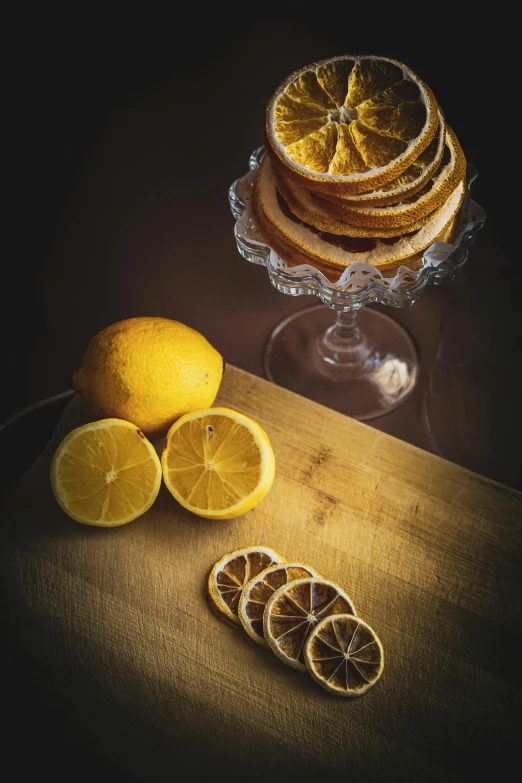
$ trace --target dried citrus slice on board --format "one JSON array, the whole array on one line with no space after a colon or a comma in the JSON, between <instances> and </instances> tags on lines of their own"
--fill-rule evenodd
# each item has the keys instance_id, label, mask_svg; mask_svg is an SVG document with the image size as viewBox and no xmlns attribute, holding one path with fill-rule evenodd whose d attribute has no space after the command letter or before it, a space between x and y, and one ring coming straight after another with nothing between
<instances>
[{"instance_id":1,"label":"dried citrus slice on board","mask_svg":"<svg viewBox=\"0 0 522 783\"><path fill-rule=\"evenodd\" d=\"M241 625L237 610L242 590L247 583L261 572L273 564L280 563L284 560L279 554L269 547L257 546L252 546L232 551L219 560L213 567L208 578L208 594L211 605L220 618L236 625Z\"/></svg>"},{"instance_id":2,"label":"dried citrus slice on board","mask_svg":"<svg viewBox=\"0 0 522 783\"><path fill-rule=\"evenodd\" d=\"M439 110L433 93L415 73L402 63L385 57L348 55L327 59L301 68L282 82L269 101L266 117L266 133L269 151L303 187L326 192L360 193L371 190L401 174L431 142L439 124Z\"/></svg>"},{"instance_id":3,"label":"dried citrus slice on board","mask_svg":"<svg viewBox=\"0 0 522 783\"><path fill-rule=\"evenodd\" d=\"M297 670L306 670L303 655L304 643L310 631L322 619L332 614L356 614L352 601L341 587L332 582L319 578L303 578L284 585L275 592L266 605L263 617L263 634L271 649L288 665Z\"/></svg>"},{"instance_id":4,"label":"dried citrus slice on board","mask_svg":"<svg viewBox=\"0 0 522 783\"><path fill-rule=\"evenodd\" d=\"M309 634L304 647L304 659L309 672L316 681L329 692L346 697L355 697L363 694L376 684L383 671L384 665L384 655L381 642L371 627L357 617L347 614L345 615L331 615L323 619Z\"/></svg>"},{"instance_id":5,"label":"dried citrus slice on board","mask_svg":"<svg viewBox=\"0 0 522 783\"><path fill-rule=\"evenodd\" d=\"M224 408L213 408L184 415L173 424L168 433L162 456L162 466L165 483L170 492L180 504L198 516L214 519L228 519L236 517L254 508L263 498L271 487L275 473L275 460L273 450L267 435L256 422L239 412Z\"/></svg>"},{"instance_id":6,"label":"dried citrus slice on board","mask_svg":"<svg viewBox=\"0 0 522 783\"><path fill-rule=\"evenodd\" d=\"M376 237L349 237L322 231L298 219L278 194L275 181L269 159L265 159L259 169L252 193L251 205L258 229L270 246L272 236L308 259L308 263L342 270L351 264L361 262L372 264L381 270L394 267L403 262L407 265L407 260L426 249L443 235L447 237L447 229L452 223L464 198L464 181L460 182L441 207L412 236L402 235L396 240L387 240Z\"/></svg>"},{"instance_id":7,"label":"dried citrus slice on board","mask_svg":"<svg viewBox=\"0 0 522 783\"><path fill-rule=\"evenodd\" d=\"M261 645L268 646L263 634L263 615L266 604L277 589L293 580L310 577L320 578L319 574L312 568L298 563L289 563L283 562L269 567L264 570L246 584L241 594L238 609L238 616L245 630L252 639Z\"/></svg>"},{"instance_id":8,"label":"dried citrus slice on board","mask_svg":"<svg viewBox=\"0 0 522 783\"><path fill-rule=\"evenodd\" d=\"M66 513L75 520L85 524L106 527L113 527L125 524L137 518L150 508L157 496L161 485L161 464L155 449L137 426L123 420L111 418L87 424L70 432L61 443L55 453L51 465L51 484L56 499Z\"/></svg>"}]
</instances>

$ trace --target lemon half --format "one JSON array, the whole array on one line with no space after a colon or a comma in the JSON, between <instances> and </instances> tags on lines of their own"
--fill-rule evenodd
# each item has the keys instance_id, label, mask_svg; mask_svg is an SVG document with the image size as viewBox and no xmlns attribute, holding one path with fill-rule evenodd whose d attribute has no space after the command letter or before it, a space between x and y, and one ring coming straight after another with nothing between
<instances>
[{"instance_id":1,"label":"lemon half","mask_svg":"<svg viewBox=\"0 0 522 783\"><path fill-rule=\"evenodd\" d=\"M239 412L224 408L211 408L184 415L170 428L162 455L162 467L165 484L176 500L188 510L202 517L216 519L230 519L241 515L254 508L265 496L273 483L275 472L275 459L273 450L267 435L256 422Z\"/></svg>"},{"instance_id":2,"label":"lemon half","mask_svg":"<svg viewBox=\"0 0 522 783\"><path fill-rule=\"evenodd\" d=\"M108 527L113 527L125 524L140 516L151 507L159 492L162 474L160 460L153 446L136 426L126 421L115 419L107 419L88 424L75 429L66 436L57 449L51 462L51 484L56 499L66 513L73 519L84 524Z\"/></svg>"}]
</instances>

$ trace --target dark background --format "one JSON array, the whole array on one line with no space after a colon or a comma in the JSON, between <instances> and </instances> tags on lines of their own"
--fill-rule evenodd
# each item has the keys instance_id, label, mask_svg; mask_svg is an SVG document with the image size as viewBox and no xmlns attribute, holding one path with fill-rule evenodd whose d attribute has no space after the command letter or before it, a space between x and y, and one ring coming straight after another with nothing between
<instances>
[{"instance_id":1,"label":"dark background","mask_svg":"<svg viewBox=\"0 0 522 783\"><path fill-rule=\"evenodd\" d=\"M517 258L516 214L509 197L520 167L513 107L515 60L508 21L489 19L482 21L398 18L399 9L386 18L372 8L306 16L304 10L271 21L246 9L209 18L203 9L163 18L128 12L120 17L88 14L32 16L31 24L12 26L14 107L8 114L10 181L4 257L3 370L0 405L0 422L29 403L65 389L91 335L109 322L139 314L136 302L125 302L126 271L123 257L108 267L111 211L118 212L124 186L113 182L114 201L107 200L105 234L98 224L90 234L88 226L100 160L120 155L127 172L136 171L130 186L147 188L160 168L172 209L169 221L181 232L194 231L201 244L201 225L187 224L187 215L202 203L206 218L230 222L226 193L230 182L243 173L250 151L261 144L265 105L277 84L293 70L314 60L340 53L376 53L404 61L430 85L469 158L481 173L473 195L484 207L496 241L509 257ZM156 122L159 146L170 148L167 156L143 155L136 116L141 112L147 123ZM126 125L137 127L125 150L110 142ZM158 303L143 297L147 314L163 315L158 281ZM156 96L170 107L164 118L158 115ZM230 223L226 251L236 253ZM158 193L147 193L151 210ZM217 251L209 241L208 254Z\"/></svg>"},{"instance_id":2,"label":"dark background","mask_svg":"<svg viewBox=\"0 0 522 783\"><path fill-rule=\"evenodd\" d=\"M430 85L479 176L473 197L485 208L492 270L501 255L520 294L519 232L515 191L520 174L520 141L516 123L516 54L510 20L490 16L478 21L456 17L451 7L409 10L397 5L385 16L372 5L343 11L323 3L320 7L294 5L293 15L241 8L209 18L204 6L172 13L167 18L125 8L121 15L93 12L87 5L59 15L48 8L39 17L33 12L5 27L10 58L5 157L7 161L5 235L3 262L1 422L26 405L66 389L91 335L111 322L136 315L164 315L202 326L211 341L216 316L221 319L219 348L227 360L246 369L253 367L248 345L242 344L240 324L254 330L257 316L268 334L270 302L280 303L282 295L271 289L265 273L241 261L236 268L245 296L240 300L228 296L230 268L218 266L238 260L227 197L228 186L245 172L249 153L262 143L265 107L275 87L292 71L315 60L341 54L379 54L403 61ZM15 690L19 714L12 717L11 737L31 737L34 759L14 743L10 749L19 768L53 772L55 780L67 779L71 768L77 780L119 775L102 760L83 755L81 738L67 735L68 715L47 702L42 677L27 671L24 691ZM200 293L184 291L182 267L202 269ZM136 210L147 210L149 234L135 235ZM254 276L261 295L257 305L252 296ZM283 296L289 310L305 304ZM503 317L503 298L494 305ZM274 312L273 325L282 317Z\"/></svg>"}]
</instances>

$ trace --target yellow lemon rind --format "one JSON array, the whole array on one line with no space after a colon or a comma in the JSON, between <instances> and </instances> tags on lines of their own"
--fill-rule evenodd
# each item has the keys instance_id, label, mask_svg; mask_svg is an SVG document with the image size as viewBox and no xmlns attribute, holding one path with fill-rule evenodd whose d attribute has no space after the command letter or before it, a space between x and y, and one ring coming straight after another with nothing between
<instances>
[{"instance_id":1,"label":"yellow lemon rind","mask_svg":"<svg viewBox=\"0 0 522 783\"><path fill-rule=\"evenodd\" d=\"M101 418L115 417L135 423L150 439L164 434L178 417L193 410L210 407L214 401L221 383L224 365L223 357L200 332L178 321L169 318L143 316L121 320L106 327L91 339L85 351L79 368L73 375L72 386L84 400L94 416Z\"/></svg>"}]
</instances>

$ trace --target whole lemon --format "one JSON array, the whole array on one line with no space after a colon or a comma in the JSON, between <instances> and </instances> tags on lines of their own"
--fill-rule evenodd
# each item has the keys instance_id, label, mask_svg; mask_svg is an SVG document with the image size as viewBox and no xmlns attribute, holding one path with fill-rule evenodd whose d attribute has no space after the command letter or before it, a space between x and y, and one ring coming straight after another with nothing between
<instances>
[{"instance_id":1,"label":"whole lemon","mask_svg":"<svg viewBox=\"0 0 522 783\"><path fill-rule=\"evenodd\" d=\"M222 356L199 332L177 321L159 317L136 317L117 322L102 330L92 338L85 352L80 367L74 374L72 380L73 388L84 400L94 415L101 418L119 418L134 423L149 437L161 435L183 414L212 406L221 382L224 365Z\"/></svg>"}]
</instances>

